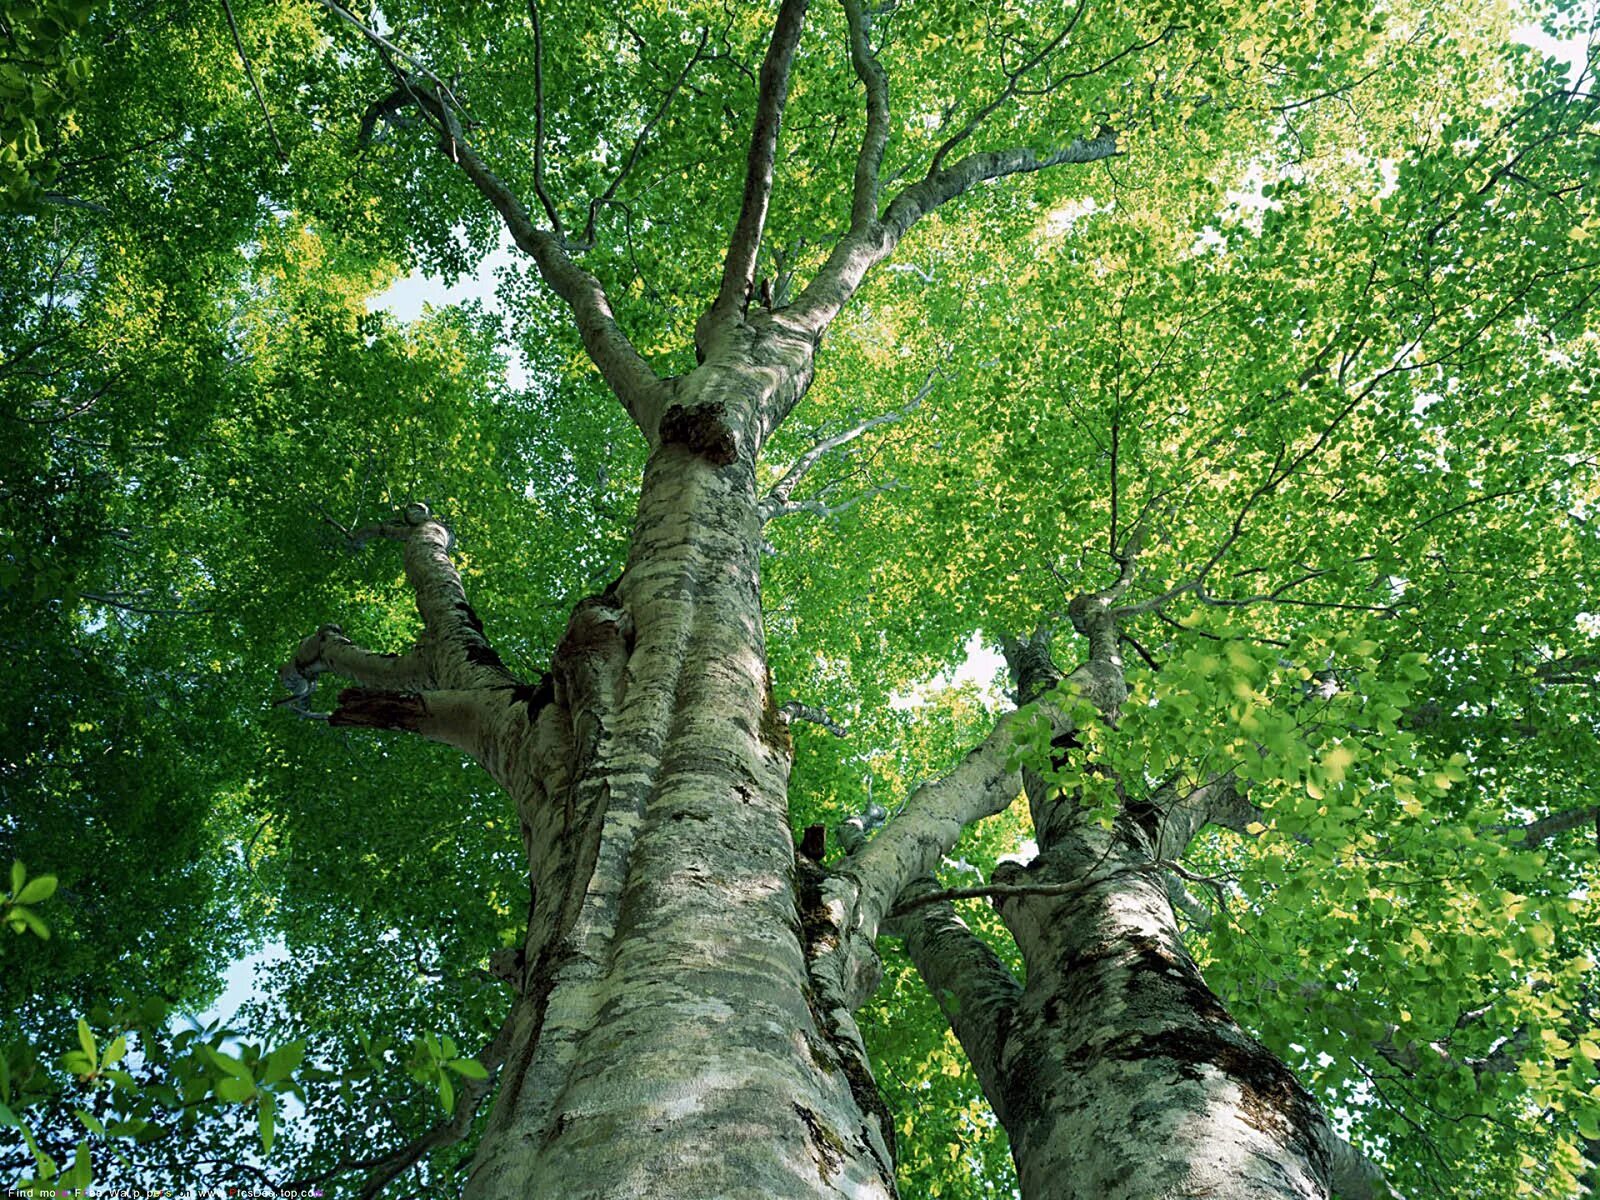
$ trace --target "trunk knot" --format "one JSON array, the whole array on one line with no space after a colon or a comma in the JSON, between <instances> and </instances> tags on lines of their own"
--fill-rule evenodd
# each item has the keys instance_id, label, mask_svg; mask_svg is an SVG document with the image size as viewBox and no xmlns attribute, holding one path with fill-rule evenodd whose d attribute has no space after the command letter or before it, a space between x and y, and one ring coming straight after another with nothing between
<instances>
[{"instance_id":1,"label":"trunk knot","mask_svg":"<svg viewBox=\"0 0 1600 1200\"><path fill-rule=\"evenodd\" d=\"M726 409L722 403L714 402L692 406L674 405L662 416L659 428L661 442L665 445L680 445L703 457L716 466L726 466L737 460L740 440L727 421Z\"/></svg>"}]
</instances>

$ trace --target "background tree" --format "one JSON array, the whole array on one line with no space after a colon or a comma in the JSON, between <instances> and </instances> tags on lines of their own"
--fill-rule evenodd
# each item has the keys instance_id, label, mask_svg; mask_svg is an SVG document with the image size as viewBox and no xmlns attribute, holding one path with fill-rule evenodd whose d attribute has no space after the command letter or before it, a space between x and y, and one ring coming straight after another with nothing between
<instances>
[{"instance_id":1,"label":"background tree","mask_svg":"<svg viewBox=\"0 0 1600 1200\"><path fill-rule=\"evenodd\" d=\"M8 219L5 287L7 688L6 849L58 877L49 941L11 939L4 986L15 1017L0 1114L61 1163L85 1137L103 1175L416 1187L619 1194L646 1171L657 1194L1007 1194L1006 1132L1026 1195L1207 1188L1229 1195L1373 1194L1375 1160L1402 1191L1468 1195L1573 1192L1594 1138L1592 727L1593 209L1590 89L1510 39L1511 15L1433 6L1098 8L779 6L350 9L266 3L153 14L107 5L85 28L95 78L50 186L83 202ZM366 305L399 268L462 272L507 234L524 257L500 279L501 326L480 310L435 313L404 329ZM205 1002L220 964L263 935L288 948L246 1036L174 1032L166 1002ZM976 691L927 691L977 630L1006 644L1018 712ZM291 701L263 719L263 668L296 646L283 673ZM55 1063L81 1013L91 1061ZM356 683L328 709L313 686L329 671ZM378 748L351 726L423 733ZM527 386L504 382L509 337ZM42 1169L21 1141L8 1167Z\"/></svg>"}]
</instances>

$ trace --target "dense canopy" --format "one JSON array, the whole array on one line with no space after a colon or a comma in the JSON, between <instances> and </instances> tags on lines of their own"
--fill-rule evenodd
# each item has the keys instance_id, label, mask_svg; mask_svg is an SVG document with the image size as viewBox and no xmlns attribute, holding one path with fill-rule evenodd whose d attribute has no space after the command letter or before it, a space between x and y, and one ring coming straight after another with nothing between
<instances>
[{"instance_id":1,"label":"dense canopy","mask_svg":"<svg viewBox=\"0 0 1600 1200\"><path fill-rule=\"evenodd\" d=\"M1600 1152L1600 601L1600 420L1600 117L1592 4L1534 10L1453 0L1055 4L1001 0L481 4L244 0L165 4L39 0L0 15L0 867L0 1093L0 1181L319 1186L334 1194L456 1194L485 1127L512 990L499 966L532 935L527 817L459 747L367 729L295 648L322 626L376 651L404 651L419 625L391 514L417 505L449 526L453 564L503 668L531 693L587 605L643 560L653 466L676 426L641 399L723 360L725 331L806 323L815 358L761 368L795 382L753 451L768 714L793 738L786 821L806 855L850 880L861 828L888 849L963 762L992 762L1005 800L919 845L937 871L884 902L881 981L854 1015L888 1123L900 1196L1013 1196L1019 1185L959 984L941 983L932 922L954 912L1020 982L1042 979L1002 901L1045 838L1033 824L1066 796L1089 828L1164 813L1225 786L1234 806L1141 868L1170 895L1185 946L1232 1019L1293 1071L1334 1129L1406 1197L1579 1196ZM477 282L471 300L396 319L385 291L412 275ZM228 966L267 947L257 993L227 1025L188 1020L217 1000ZM1114 653L1121 690L1108 705L1072 669ZM1059 666L1036 688L1026 664L1043 647ZM1083 596L1116 618L1101 646Z\"/></svg>"}]
</instances>

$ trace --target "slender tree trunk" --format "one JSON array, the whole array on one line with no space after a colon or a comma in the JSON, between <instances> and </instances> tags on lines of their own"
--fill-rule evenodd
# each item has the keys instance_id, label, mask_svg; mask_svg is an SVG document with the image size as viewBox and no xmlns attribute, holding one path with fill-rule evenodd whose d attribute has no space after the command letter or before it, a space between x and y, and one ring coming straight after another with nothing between
<instances>
[{"instance_id":1,"label":"slender tree trunk","mask_svg":"<svg viewBox=\"0 0 1600 1200\"><path fill-rule=\"evenodd\" d=\"M579 606L553 662L545 722L558 730L523 746L512 784L521 806L535 889L523 961L516 1037L467 1187L471 1197L889 1197L894 1193L892 1166L868 1080L846 1067L817 1010L804 947L786 799L791 743L770 695L759 602L759 520L749 422L726 421L732 402L713 410L669 411L647 466L629 563L617 586ZM697 396L709 375L759 394L761 378L727 366L695 373Z\"/></svg>"}]
</instances>

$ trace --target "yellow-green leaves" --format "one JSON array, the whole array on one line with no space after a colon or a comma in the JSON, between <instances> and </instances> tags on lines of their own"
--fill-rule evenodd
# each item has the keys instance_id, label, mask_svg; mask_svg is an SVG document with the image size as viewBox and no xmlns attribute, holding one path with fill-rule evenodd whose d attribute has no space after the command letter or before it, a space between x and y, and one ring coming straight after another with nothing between
<instances>
[{"instance_id":1,"label":"yellow-green leaves","mask_svg":"<svg viewBox=\"0 0 1600 1200\"><path fill-rule=\"evenodd\" d=\"M19 860L13 862L10 874L10 893L0 898L0 921L4 921L14 933L30 932L42 939L49 939L50 929L31 907L52 897L57 889L57 878L53 875L44 875L28 879L23 863Z\"/></svg>"}]
</instances>

